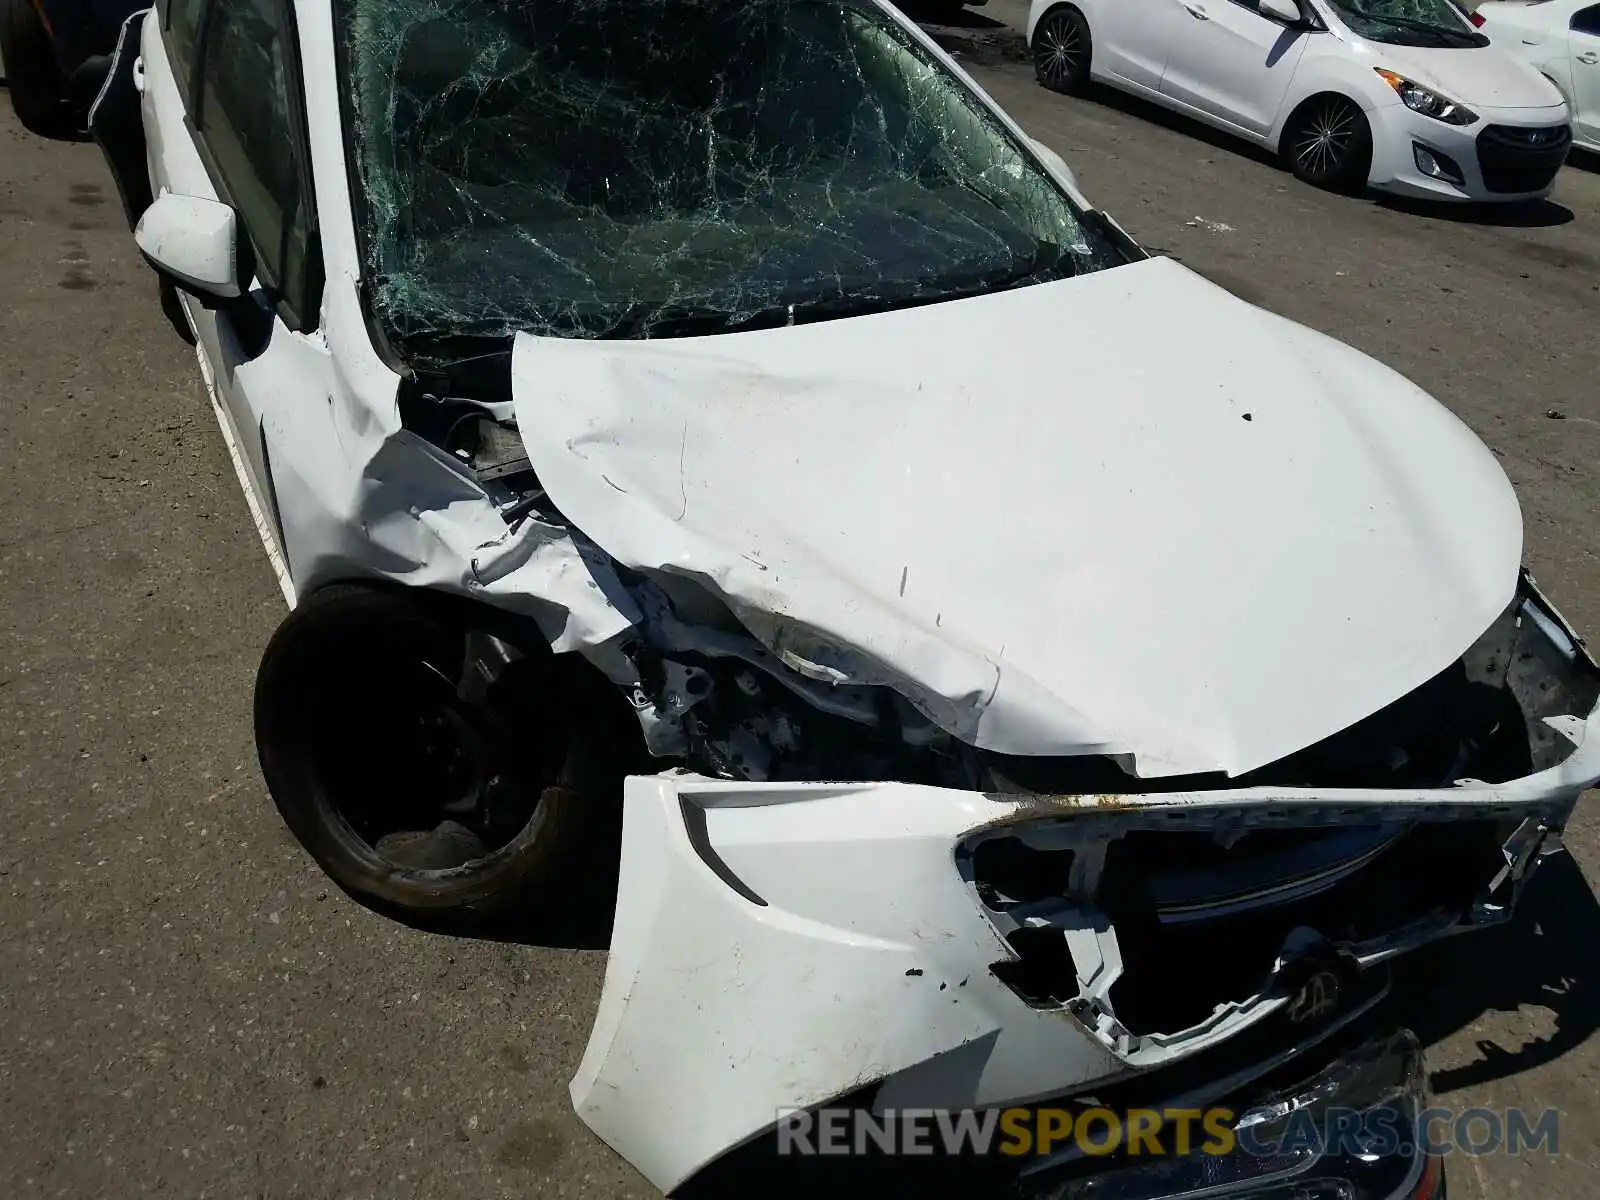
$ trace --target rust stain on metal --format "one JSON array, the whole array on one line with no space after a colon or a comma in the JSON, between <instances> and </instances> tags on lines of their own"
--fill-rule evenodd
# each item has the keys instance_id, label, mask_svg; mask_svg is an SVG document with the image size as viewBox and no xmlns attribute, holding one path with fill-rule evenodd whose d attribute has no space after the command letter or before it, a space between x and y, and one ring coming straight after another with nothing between
<instances>
[{"instance_id":1,"label":"rust stain on metal","mask_svg":"<svg viewBox=\"0 0 1600 1200\"><path fill-rule=\"evenodd\" d=\"M1109 793L1074 794L1027 794L987 792L986 799L1009 807L1010 811L986 824L985 828L994 829L1048 817L1088 811L1107 813L1136 810L1149 806L1148 800L1137 795Z\"/></svg>"},{"instance_id":2,"label":"rust stain on metal","mask_svg":"<svg viewBox=\"0 0 1600 1200\"><path fill-rule=\"evenodd\" d=\"M1081 806L1091 806L1103 810L1123 810L1138 807L1135 803L1130 802L1130 797L1123 794L1093 794L1077 798Z\"/></svg>"}]
</instances>

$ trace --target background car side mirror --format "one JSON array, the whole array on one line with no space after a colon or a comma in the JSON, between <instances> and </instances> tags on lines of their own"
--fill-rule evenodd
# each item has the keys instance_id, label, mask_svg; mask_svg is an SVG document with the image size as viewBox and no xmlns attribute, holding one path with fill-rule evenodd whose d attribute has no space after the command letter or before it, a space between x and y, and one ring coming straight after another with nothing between
<instances>
[{"instance_id":1,"label":"background car side mirror","mask_svg":"<svg viewBox=\"0 0 1600 1200\"><path fill-rule=\"evenodd\" d=\"M229 205L203 197L163 193L144 211L135 229L135 242L147 262L160 274L210 308L239 300L246 290L251 274L247 247L241 240L236 211Z\"/></svg>"},{"instance_id":2,"label":"background car side mirror","mask_svg":"<svg viewBox=\"0 0 1600 1200\"><path fill-rule=\"evenodd\" d=\"M1296 0L1258 0L1257 11L1261 14L1296 28L1304 27L1306 23L1305 15Z\"/></svg>"},{"instance_id":3,"label":"background car side mirror","mask_svg":"<svg viewBox=\"0 0 1600 1200\"><path fill-rule=\"evenodd\" d=\"M1050 167L1062 176L1073 191L1081 193L1075 174L1059 154L1041 142L1030 137L1028 141L1033 152Z\"/></svg>"}]
</instances>

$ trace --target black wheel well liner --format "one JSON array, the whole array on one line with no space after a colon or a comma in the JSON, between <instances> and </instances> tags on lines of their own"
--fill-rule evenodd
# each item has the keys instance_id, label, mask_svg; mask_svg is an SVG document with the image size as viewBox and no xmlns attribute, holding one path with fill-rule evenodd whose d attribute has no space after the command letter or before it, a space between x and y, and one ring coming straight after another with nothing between
<instances>
[{"instance_id":1,"label":"black wheel well liner","mask_svg":"<svg viewBox=\"0 0 1600 1200\"><path fill-rule=\"evenodd\" d=\"M553 654L549 643L533 617L510 610L481 599L436 587L415 585L378 575L350 574L326 578L300 597L292 612L297 612L324 601L331 595L359 590L385 593L406 599L428 614L455 623L470 624L473 628L502 639L526 654Z\"/></svg>"},{"instance_id":2,"label":"black wheel well liner","mask_svg":"<svg viewBox=\"0 0 1600 1200\"><path fill-rule=\"evenodd\" d=\"M337 595L361 591L385 593L414 603L425 616L501 639L528 659L540 659L563 670L575 668L596 685L595 695L615 696L616 704L608 719L628 718L622 724L643 743L643 737L625 689L579 651L556 653L535 619L475 597L432 586L420 586L377 575L352 574L329 577L306 592L284 618L285 623L306 609Z\"/></svg>"}]
</instances>

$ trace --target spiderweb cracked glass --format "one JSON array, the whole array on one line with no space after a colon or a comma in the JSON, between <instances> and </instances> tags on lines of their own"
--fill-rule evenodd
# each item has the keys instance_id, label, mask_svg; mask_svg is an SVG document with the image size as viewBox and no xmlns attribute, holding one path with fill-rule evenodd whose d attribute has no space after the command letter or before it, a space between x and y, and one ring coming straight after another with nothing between
<instances>
[{"instance_id":1,"label":"spiderweb cracked glass","mask_svg":"<svg viewBox=\"0 0 1600 1200\"><path fill-rule=\"evenodd\" d=\"M859 299L899 302L935 296L1045 255L1063 274L1103 264L1070 203L1005 129L876 6L853 0L341 0L340 19L353 75L355 140L363 188L370 290L379 320L403 339L500 338L519 330L562 336L663 336L682 326L725 328L795 305Z\"/></svg>"}]
</instances>

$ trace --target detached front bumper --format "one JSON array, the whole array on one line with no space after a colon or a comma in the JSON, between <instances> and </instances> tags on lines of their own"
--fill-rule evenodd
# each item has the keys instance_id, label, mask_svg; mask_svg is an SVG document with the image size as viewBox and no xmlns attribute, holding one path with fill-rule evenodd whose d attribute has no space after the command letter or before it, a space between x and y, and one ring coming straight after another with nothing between
<instances>
[{"instance_id":1,"label":"detached front bumper","mask_svg":"<svg viewBox=\"0 0 1600 1200\"><path fill-rule=\"evenodd\" d=\"M978 1109L1074 1096L1154 1071L1232 1057L1220 1045L1240 1046L1238 1068L1290 1053L1368 1004L1379 964L1431 939L1505 918L1536 859L1552 850L1579 794L1600 779L1600 710L1594 707L1596 665L1530 584L1496 668L1523 675L1529 724L1549 733L1533 773L1506 783L1405 791L1263 787L1137 795L997 795L891 783L747 784L676 774L628 780L617 914L605 985L591 1041L570 1090L580 1118L665 1192L775 1124L782 1113L878 1087L875 1107ZM1208 862L1244 837L1262 843L1244 870L1207 871ZM1540 689L1541 663L1566 664L1565 682ZM1584 696L1585 716L1563 711L1564 697Z\"/></svg>"}]
</instances>

